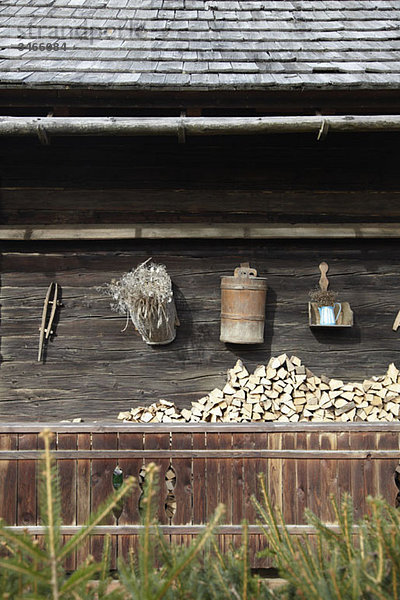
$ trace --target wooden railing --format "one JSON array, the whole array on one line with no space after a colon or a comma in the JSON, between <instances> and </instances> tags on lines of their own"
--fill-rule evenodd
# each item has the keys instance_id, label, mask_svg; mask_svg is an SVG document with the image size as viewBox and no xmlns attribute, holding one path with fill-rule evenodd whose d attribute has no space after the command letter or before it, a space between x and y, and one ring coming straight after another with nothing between
<instances>
[{"instance_id":1,"label":"wooden railing","mask_svg":"<svg viewBox=\"0 0 400 600\"><path fill-rule=\"evenodd\" d=\"M256 512L251 500L253 494L258 495L257 473L263 473L269 494L275 506L281 508L292 535L312 532L302 517L307 506L326 522L333 522L333 516L329 500L330 493L339 498L346 491L352 494L357 518L366 512L366 496L380 494L393 505L398 491L394 482L394 473L400 458L400 423L375 423L219 424L62 424L13 423L0 425L0 515L15 530L27 528L40 537L43 533L38 512L37 463L42 453L43 443L38 434L47 427L56 434L52 446L60 474L63 527L62 532L66 540L112 492L112 473L118 464L125 476L132 475L138 478L142 467L152 461L160 467L158 502L158 517L165 535L180 543L186 543L200 531L220 501L226 505L225 521L217 533L222 549L240 541L241 522L245 517L250 524L250 544L253 566L268 564L256 558L256 552L264 547L265 541L257 525ZM72 570L90 551L97 559L101 552L104 533L112 535L112 566L119 555L127 555L129 548L135 549L140 528L139 511L140 488L136 485L134 490L126 499L118 521L111 515L104 525L98 528L87 545L66 565ZM171 520L164 509L167 492L165 475L171 465L177 477L174 489L177 510Z\"/></svg>"}]
</instances>

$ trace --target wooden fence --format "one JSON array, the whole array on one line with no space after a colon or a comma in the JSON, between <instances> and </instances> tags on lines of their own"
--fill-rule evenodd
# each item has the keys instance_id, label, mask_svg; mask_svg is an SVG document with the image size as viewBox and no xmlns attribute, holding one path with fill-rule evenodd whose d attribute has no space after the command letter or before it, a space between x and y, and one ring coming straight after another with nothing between
<instances>
[{"instance_id":1,"label":"wooden fence","mask_svg":"<svg viewBox=\"0 0 400 600\"><path fill-rule=\"evenodd\" d=\"M142 466L152 461L160 467L160 481L158 499L158 516L165 535L180 543L186 543L200 531L220 501L226 505L225 521L219 530L218 538L222 549L240 541L242 518L250 522L250 545L253 566L267 566L266 561L255 558L257 551L264 547L265 541L258 528L251 496L258 493L257 473L264 473L267 488L274 505L281 508L292 534L313 533L303 519L304 508L309 507L326 522L333 522L333 515L328 499L330 494L340 497L346 491L352 494L357 518L366 512L366 496L380 494L394 505L397 491L394 481L394 473L400 458L400 423L382 423L228 424L62 424L53 423L46 425L56 434L52 446L60 474L63 523L63 534L66 540L112 492L112 473L118 464L125 476L132 475L138 478ZM45 424L1 424L0 429L0 515L15 530L27 528L40 537L43 532L39 518L36 473L43 443L38 433L46 428ZM139 529L139 485L126 499L118 522L113 515L94 534L89 543L70 559L67 566L72 569L90 552L98 559L100 555L105 532L112 535L112 566L116 564L117 557L136 547ZM175 489L176 510L172 520L166 516L165 506L167 492L165 474L171 465L176 475Z\"/></svg>"}]
</instances>

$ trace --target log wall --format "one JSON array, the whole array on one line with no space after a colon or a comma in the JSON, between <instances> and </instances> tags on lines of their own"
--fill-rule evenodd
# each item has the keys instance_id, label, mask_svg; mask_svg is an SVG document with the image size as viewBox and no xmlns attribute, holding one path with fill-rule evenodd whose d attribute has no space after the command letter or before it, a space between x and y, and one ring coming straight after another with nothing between
<instances>
[{"instance_id":1,"label":"log wall","mask_svg":"<svg viewBox=\"0 0 400 600\"><path fill-rule=\"evenodd\" d=\"M119 223L200 224L252 223L291 226L295 223L331 223L339 232L344 223L351 224L357 236L357 223L399 223L400 217L397 135L329 135L324 142L317 142L314 135L189 139L185 145L161 138L147 139L53 139L50 146L41 146L36 139L5 139L1 153L0 226L21 226L27 235L24 242L1 242L1 311L0 420L58 420L66 418L115 418L119 411L164 397L183 407L215 387L223 385L225 372L240 356L250 368L282 352L298 355L315 373L355 380L382 374L397 355L399 336L390 329L398 309L400 252L397 241L324 239L308 240L159 240L30 242L30 230L39 225L67 225L78 230L82 225ZM166 265L173 280L180 322L175 342L162 348L146 346L131 327L121 334L125 320L111 312L108 300L96 289L150 257ZM232 274L235 267L248 259L268 281L265 344L253 347L227 345L219 343L220 277ZM329 262L331 287L339 293L339 300L350 302L355 316L355 327L341 331L310 331L307 319L308 291L317 285L321 259ZM44 364L37 364L38 331L44 297L50 281L57 281L62 289L63 307L59 314L55 338L48 346Z\"/></svg>"},{"instance_id":2,"label":"log wall","mask_svg":"<svg viewBox=\"0 0 400 600\"><path fill-rule=\"evenodd\" d=\"M392 331L392 323L399 308L400 284L399 272L400 250L397 241L362 240L266 241L149 241L74 244L58 243L15 244L3 252L1 270L1 348L0 417L4 420L26 419L57 420L81 416L89 419L116 418L118 412L139 404L150 403L162 397L174 401L181 407L224 383L226 372L240 357L250 369L282 353L295 354L318 375L322 373L352 381L384 373L389 363L398 359L399 335ZM146 345L130 324L124 333L125 318L111 312L109 300L97 288L150 257L165 264L173 280L177 310L181 324L174 343L161 347ZM264 344L253 346L225 344L219 341L220 321L220 276L232 275L234 267L248 259L268 283L265 338ZM340 293L339 299L350 302L355 318L354 328L339 330L311 330L308 324L308 291L318 284L320 260L329 262L331 287ZM56 335L48 345L43 363L37 363L40 318L47 287L53 279L61 285L63 303L55 329Z\"/></svg>"},{"instance_id":3,"label":"log wall","mask_svg":"<svg viewBox=\"0 0 400 600\"><path fill-rule=\"evenodd\" d=\"M1 192L0 215L1 223L10 225L136 223L154 222L159 223L255 222L260 223L329 222L333 223L399 221L400 217L397 134L329 134L325 141L317 142L315 135L230 136L213 138L189 138L184 145L170 138L53 138L49 146L41 146L35 138L11 139L4 142L1 154Z\"/></svg>"},{"instance_id":4,"label":"log wall","mask_svg":"<svg viewBox=\"0 0 400 600\"><path fill-rule=\"evenodd\" d=\"M224 523L219 530L218 541L223 549L240 542L241 522L245 517L250 524L250 548L253 566L268 566L268 561L256 559L256 553L265 547L265 540L256 524L257 516L251 499L253 495L260 499L257 474L262 474L269 495L275 507L281 509L292 535L312 535L313 531L305 522L304 509L308 507L325 522L334 522L329 497L331 493L338 500L345 491L352 495L357 520L367 511L367 495L380 495L393 505L398 491L394 483L394 473L400 457L399 438L400 424L317 424L275 425L243 424L239 426L223 425L107 425L52 425L56 435L52 447L60 475L61 501L64 526L62 531L66 540L112 492L112 472L118 463L125 476L132 475L137 478L143 465L153 462L159 467L160 490L156 500L159 520L165 534L179 543L188 543L210 518L218 503L223 503L226 508ZM43 443L38 433L44 426L11 424L0 426L0 516L17 531L27 528L40 536L44 532L40 525L35 474ZM87 547L81 550L78 558L80 563L88 551L100 558L103 535L110 532L112 539L112 567L116 564L117 556L126 556L130 547L135 548L140 527L139 508L140 488L136 485L132 493L126 497L118 522L112 515L96 532ZM176 512L172 519L167 518L164 506L166 496L165 475L171 464L176 474L175 496ZM75 568L77 558L73 556L66 567Z\"/></svg>"}]
</instances>

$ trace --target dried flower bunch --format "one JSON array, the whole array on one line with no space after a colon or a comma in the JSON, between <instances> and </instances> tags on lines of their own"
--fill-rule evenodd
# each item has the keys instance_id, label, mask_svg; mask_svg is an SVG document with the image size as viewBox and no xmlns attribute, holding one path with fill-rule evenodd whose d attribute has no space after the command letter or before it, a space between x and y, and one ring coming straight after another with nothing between
<instances>
[{"instance_id":1,"label":"dried flower bunch","mask_svg":"<svg viewBox=\"0 0 400 600\"><path fill-rule=\"evenodd\" d=\"M329 290L324 291L319 288L310 291L309 295L312 301L317 303L319 307L326 306L331 306L335 303L336 297L336 292Z\"/></svg>"},{"instance_id":2,"label":"dried flower bunch","mask_svg":"<svg viewBox=\"0 0 400 600\"><path fill-rule=\"evenodd\" d=\"M153 263L150 258L131 271L126 273L118 280L106 285L103 291L112 298L111 309L120 314L126 314L128 321L130 317L135 327L146 342L152 343L152 334L154 330L159 328L168 321L167 315L170 311L168 305L173 302L172 282L164 265ZM171 325L171 336L174 325L174 319Z\"/></svg>"}]
</instances>

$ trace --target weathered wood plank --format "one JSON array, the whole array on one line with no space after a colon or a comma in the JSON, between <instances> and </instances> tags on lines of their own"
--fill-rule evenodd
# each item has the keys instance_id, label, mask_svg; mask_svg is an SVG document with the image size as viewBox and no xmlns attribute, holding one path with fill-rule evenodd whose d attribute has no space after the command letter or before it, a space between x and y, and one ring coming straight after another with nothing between
<instances>
[{"instance_id":1,"label":"weathered wood plank","mask_svg":"<svg viewBox=\"0 0 400 600\"><path fill-rule=\"evenodd\" d=\"M370 450L366 449L360 450L299 450L293 449L259 450L254 448L242 449L229 449L209 448L205 450L181 449L148 450L120 450L116 449L104 450L59 450L55 455L58 459L89 458L97 459L104 458L113 458L142 457L148 459L162 460L168 458L204 458L215 459L240 457L246 459L278 458L282 459L305 458L310 461L317 461L322 458L333 458L345 460L364 459L396 459L400 457L400 449L386 450ZM0 452L0 459L30 460L39 458L42 454L36 450L6 450ZM218 433L211 432L209 436L218 436ZM309 436L315 435L312 432ZM148 433L149 437L153 434Z\"/></svg>"},{"instance_id":2,"label":"weathered wood plank","mask_svg":"<svg viewBox=\"0 0 400 600\"><path fill-rule=\"evenodd\" d=\"M165 476L169 466L171 458L170 447L170 437L169 433L154 433L150 431L145 434L144 445L144 451L141 453L146 466L153 461L158 468L158 489L157 494L158 498L158 502L156 502L157 509L156 514L158 519L161 524L165 524L169 523L165 508L167 493L165 482ZM145 456L148 451L151 457ZM153 449L157 450L152 455ZM156 452L160 452L158 456Z\"/></svg>"},{"instance_id":3,"label":"weathered wood plank","mask_svg":"<svg viewBox=\"0 0 400 600\"><path fill-rule=\"evenodd\" d=\"M141 224L133 223L129 225L109 224L101 226L77 224L73 226L38 225L34 227L30 225L25 227L17 226L0 226L0 240L67 240L89 240L152 239L195 239L199 238L222 239L318 239L377 238L399 238L399 224L380 221L376 223L336 224L323 223L313 224L299 223L295 225L277 224L265 225L254 223L248 223L244 225L237 223L222 223L217 225L191 224Z\"/></svg>"},{"instance_id":4,"label":"weathered wood plank","mask_svg":"<svg viewBox=\"0 0 400 600\"><path fill-rule=\"evenodd\" d=\"M224 221L258 221L260 216L265 221L286 221L300 217L307 222L323 217L328 220L336 219L338 214L343 221L375 220L383 216L400 218L399 190L345 190L329 189L304 191L300 189L231 189L197 189L193 188L163 189L150 188L114 189L64 189L45 187L8 188L2 187L3 224L7 224L96 223L162 222L172 220L200 222L211 218L213 222ZM215 202L217 192L219 202L217 207Z\"/></svg>"},{"instance_id":5,"label":"weathered wood plank","mask_svg":"<svg viewBox=\"0 0 400 600\"><path fill-rule=\"evenodd\" d=\"M237 455L237 458L232 458L232 522L235 523L241 522L245 515L245 500L244 493L245 479L243 458ZM234 432L232 436L232 448L237 451L240 451L245 448L244 433ZM234 545L239 545L241 540L238 537L233 540Z\"/></svg>"},{"instance_id":6,"label":"weathered wood plank","mask_svg":"<svg viewBox=\"0 0 400 600\"><path fill-rule=\"evenodd\" d=\"M193 461L193 523L196 525L206 523L207 506L206 502L208 492L207 488L206 469L206 461L203 457ZM199 450L204 451L207 443L207 439L205 431L201 432L195 432L197 428L193 427L193 451Z\"/></svg>"},{"instance_id":7,"label":"weathered wood plank","mask_svg":"<svg viewBox=\"0 0 400 600\"><path fill-rule=\"evenodd\" d=\"M225 505L224 523L229 524L233 523L232 518L233 496L232 462L228 459L221 459L219 462L219 479L220 481L218 502ZM228 432L227 433L219 432L219 448L232 448L232 434ZM223 538L223 550L226 551L232 547L233 539L231 535L225 535Z\"/></svg>"},{"instance_id":8,"label":"weathered wood plank","mask_svg":"<svg viewBox=\"0 0 400 600\"><path fill-rule=\"evenodd\" d=\"M283 512L283 475L282 471L283 469L282 460L283 456L278 454L279 458L270 458L269 463L269 486L268 491L272 506ZM277 432L268 436L268 446L272 456L276 456L276 451L282 452L282 443L283 433ZM293 451L284 451L289 453Z\"/></svg>"},{"instance_id":9,"label":"weathered wood plank","mask_svg":"<svg viewBox=\"0 0 400 600\"><path fill-rule=\"evenodd\" d=\"M325 522L334 522L335 518L331 502L331 496L334 497L338 502L338 486L337 463L336 459L329 458L321 460L321 472L323 475L321 482L321 497L322 501L321 508L321 519ZM334 433L322 433L320 435L320 446L321 450L337 450L337 435ZM360 432L355 435L360 436Z\"/></svg>"},{"instance_id":10,"label":"weathered wood plank","mask_svg":"<svg viewBox=\"0 0 400 600\"><path fill-rule=\"evenodd\" d=\"M91 463L89 459L81 459L77 461L76 472L77 476L76 485L76 500L77 504L76 509L76 522L81 525L87 522L90 516L91 498ZM79 450L89 450L91 447L91 433L77 433L77 444ZM76 555L77 564L83 564L83 562L90 552L90 541L87 539L77 551Z\"/></svg>"},{"instance_id":11,"label":"weathered wood plank","mask_svg":"<svg viewBox=\"0 0 400 600\"><path fill-rule=\"evenodd\" d=\"M18 462L17 505L17 525L36 525L37 521L37 496L36 473L36 462L32 460ZM38 445L38 438L37 434L31 434L27 433L18 435L18 446L20 450L28 449L36 449Z\"/></svg>"},{"instance_id":12,"label":"weathered wood plank","mask_svg":"<svg viewBox=\"0 0 400 600\"><path fill-rule=\"evenodd\" d=\"M219 433L209 433L207 436L207 452L206 467L207 489L207 511L206 513L207 521L209 521L217 508L220 493L219 489L221 484L219 474ZM210 456L209 451L214 451L214 457Z\"/></svg>"},{"instance_id":13,"label":"weathered wood plank","mask_svg":"<svg viewBox=\"0 0 400 600\"><path fill-rule=\"evenodd\" d=\"M0 434L7 433L39 433L49 428L55 433L134 433L150 431L159 433L172 432L191 432L200 433L220 431L224 433L229 432L241 433L246 432L282 433L287 432L310 432L314 431L325 432L395 432L400 433L400 421L386 422L381 421L369 422L348 422L344 424L340 422L308 422L304 421L297 423L275 422L217 423L141 423L137 424L130 422L90 421L78 423L52 422L0 422ZM204 444L197 449L206 451ZM305 449L304 445L299 445L299 449ZM241 449L233 447L232 449Z\"/></svg>"},{"instance_id":14,"label":"weathered wood plank","mask_svg":"<svg viewBox=\"0 0 400 600\"><path fill-rule=\"evenodd\" d=\"M125 498L123 502L123 509L120 517L118 520L118 525L130 525L139 523L140 518L139 511L139 500L141 492L139 485L139 474L143 464L143 458L139 456L135 458L125 458L119 459L118 463L123 473L124 478L131 476L135 477L136 482L133 489ZM137 536L129 535L118 535L118 557L122 557L127 563L131 553L136 554L138 544L138 540ZM130 449L143 450L143 432L137 432L135 433L119 433L119 450Z\"/></svg>"},{"instance_id":15,"label":"weathered wood plank","mask_svg":"<svg viewBox=\"0 0 400 600\"><path fill-rule=\"evenodd\" d=\"M321 480L326 477L326 473L321 471L321 464L319 460L312 460L308 462L308 482L307 505L313 512L319 516L321 515L321 507L324 500L321 496ZM310 456L316 456L320 451L320 436L318 432L315 432L307 434L307 449Z\"/></svg>"},{"instance_id":16,"label":"weathered wood plank","mask_svg":"<svg viewBox=\"0 0 400 600\"><path fill-rule=\"evenodd\" d=\"M94 458L92 461L91 503L91 512L96 512L99 508L113 492L112 481L112 477L116 462L115 458ZM93 435L92 444L93 450L115 450L117 447L117 434L113 433L98 433ZM100 560L102 553L104 540L102 536L93 536L91 540L91 552L96 560ZM114 535L111 540L110 567L115 569L116 563L116 539ZM114 524L114 518L111 513L105 519L103 524Z\"/></svg>"},{"instance_id":17,"label":"weathered wood plank","mask_svg":"<svg viewBox=\"0 0 400 600\"><path fill-rule=\"evenodd\" d=\"M174 488L174 492L176 500L176 511L170 523L178 525L192 524L193 520L193 499L192 476L192 459L188 457L175 459L171 462L176 474L176 483ZM171 436L171 449L192 449L192 433L187 433L176 433ZM173 535L171 541L180 544L187 545L192 541L192 536L178 536L176 539Z\"/></svg>"},{"instance_id":18,"label":"weathered wood plank","mask_svg":"<svg viewBox=\"0 0 400 600\"><path fill-rule=\"evenodd\" d=\"M340 502L344 494L351 494L351 462L347 460L338 460L337 465L338 487L338 499ZM345 452L350 449L350 444L351 436L349 432L344 429L343 431L337 434L337 446L339 452L341 450Z\"/></svg>"},{"instance_id":19,"label":"weathered wood plank","mask_svg":"<svg viewBox=\"0 0 400 600\"><path fill-rule=\"evenodd\" d=\"M377 495L377 490L374 490L374 470L379 462L367 458L363 460L351 460L351 483L352 495L354 506L354 515L357 520L361 518L367 511L367 504L366 499L369 494ZM359 433L355 436L351 436L350 443L352 449L356 450L360 448L374 450L376 441L374 433Z\"/></svg>"},{"instance_id":20,"label":"weathered wood plank","mask_svg":"<svg viewBox=\"0 0 400 600\"><path fill-rule=\"evenodd\" d=\"M296 477L296 492L294 501L295 501L295 524L301 524L305 522L304 513L306 506L307 508L308 494L308 475L307 460L301 459L295 459ZM306 450L307 446L307 432L297 431L295 434L295 446L298 451Z\"/></svg>"},{"instance_id":21,"label":"weathered wood plank","mask_svg":"<svg viewBox=\"0 0 400 600\"><path fill-rule=\"evenodd\" d=\"M2 460L0 464L0 511L1 517L7 525L17 525L17 462L14 460ZM4 434L0 436L0 450L16 450L18 441L17 434Z\"/></svg>"},{"instance_id":22,"label":"weathered wood plank","mask_svg":"<svg viewBox=\"0 0 400 600\"><path fill-rule=\"evenodd\" d=\"M296 460L289 458L282 461L282 477L283 487L282 491L283 499L283 515L286 523L296 523L296 518L295 514L296 506ZM296 433L284 433L282 436L282 447L286 450L291 450L295 449L296 439Z\"/></svg>"},{"instance_id":23,"label":"weathered wood plank","mask_svg":"<svg viewBox=\"0 0 400 600\"><path fill-rule=\"evenodd\" d=\"M57 464L59 474L61 498L61 511L63 523L69 525L73 525L77 523L77 476L76 471L77 465L74 459L59 460ZM71 434L65 433L57 435L57 448L61 450L77 449L77 434ZM74 570L76 567L76 559L75 554L71 554L65 561L65 568L68 570ZM69 537L63 536L63 543L68 542Z\"/></svg>"},{"instance_id":24,"label":"weathered wood plank","mask_svg":"<svg viewBox=\"0 0 400 600\"><path fill-rule=\"evenodd\" d=\"M396 495L398 491L394 483L394 478L395 470L399 463L398 459L394 458L386 461L378 461L377 468L376 466L378 477L378 487L377 494L381 496L385 499L392 505L394 505ZM379 450L384 449L399 449L399 437L398 433L386 432L377 434L377 447Z\"/></svg>"}]
</instances>

